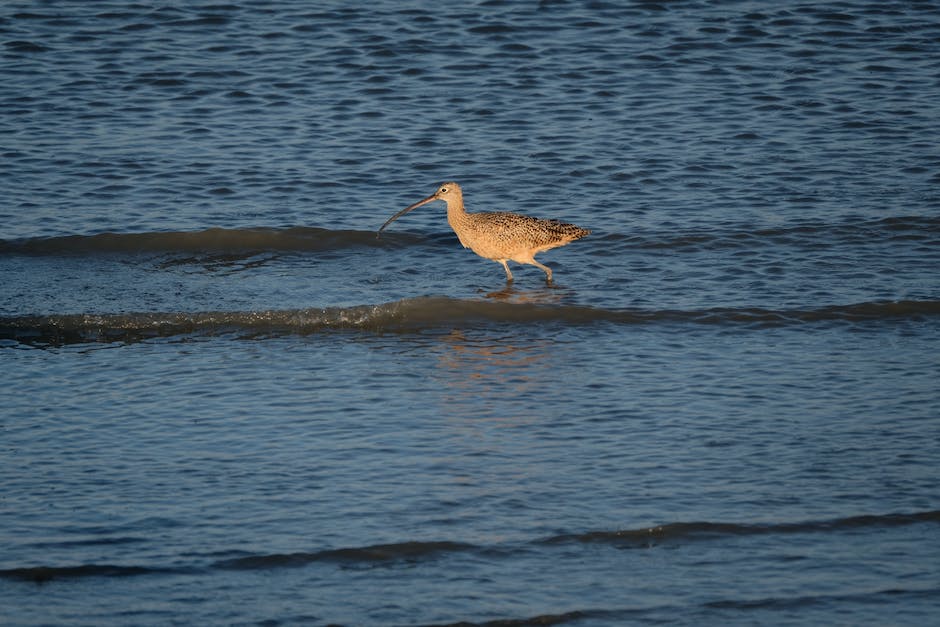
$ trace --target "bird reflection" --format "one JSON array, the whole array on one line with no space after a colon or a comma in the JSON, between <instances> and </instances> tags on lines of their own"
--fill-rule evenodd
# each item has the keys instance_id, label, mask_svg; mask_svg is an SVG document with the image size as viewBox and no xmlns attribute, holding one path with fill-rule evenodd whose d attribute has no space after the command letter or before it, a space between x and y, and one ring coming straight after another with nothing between
<instances>
[{"instance_id":1,"label":"bird reflection","mask_svg":"<svg viewBox=\"0 0 940 627\"><path fill-rule=\"evenodd\" d=\"M554 351L553 342L548 339L534 339L526 341L490 334L477 338L468 337L463 329L455 329L440 338L439 365L435 377L446 387L444 412L477 418L486 416L515 423L532 421L536 418L530 415L532 406L536 406L544 368L549 364ZM494 415L497 410L503 415Z\"/></svg>"},{"instance_id":2,"label":"bird reflection","mask_svg":"<svg viewBox=\"0 0 940 627\"><path fill-rule=\"evenodd\" d=\"M508 284L503 288L499 290L485 293L485 298L517 303L546 304L556 304L562 302L570 293L569 289L559 286L553 283L536 289L516 289L512 284Z\"/></svg>"}]
</instances>

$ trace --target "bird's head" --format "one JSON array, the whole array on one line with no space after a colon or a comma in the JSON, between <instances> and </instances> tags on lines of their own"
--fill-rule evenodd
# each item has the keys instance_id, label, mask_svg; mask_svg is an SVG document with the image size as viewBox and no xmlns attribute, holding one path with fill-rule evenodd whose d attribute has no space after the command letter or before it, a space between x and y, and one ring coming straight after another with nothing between
<instances>
[{"instance_id":1,"label":"bird's head","mask_svg":"<svg viewBox=\"0 0 940 627\"><path fill-rule=\"evenodd\" d=\"M460 186L455 182L445 182L440 185L435 193L411 205L400 211L387 220L378 231L379 234L393 221L412 210L426 204L437 200L441 200L448 203L453 202L462 202L462 192Z\"/></svg>"},{"instance_id":2,"label":"bird's head","mask_svg":"<svg viewBox=\"0 0 940 627\"><path fill-rule=\"evenodd\" d=\"M462 191L459 185L455 182L445 182L440 185L434 195L433 194L434 199L448 201L456 201L462 199Z\"/></svg>"}]
</instances>

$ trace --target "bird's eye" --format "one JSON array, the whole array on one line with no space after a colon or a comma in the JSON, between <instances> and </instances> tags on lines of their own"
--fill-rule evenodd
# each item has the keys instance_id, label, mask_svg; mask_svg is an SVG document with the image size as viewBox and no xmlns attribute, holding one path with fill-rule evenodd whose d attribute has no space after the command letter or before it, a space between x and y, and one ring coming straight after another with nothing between
<instances>
[{"instance_id":1,"label":"bird's eye","mask_svg":"<svg viewBox=\"0 0 940 627\"><path fill-rule=\"evenodd\" d=\"M442 193L446 193L448 190L448 188L446 187L441 187L439 191Z\"/></svg>"}]
</instances>

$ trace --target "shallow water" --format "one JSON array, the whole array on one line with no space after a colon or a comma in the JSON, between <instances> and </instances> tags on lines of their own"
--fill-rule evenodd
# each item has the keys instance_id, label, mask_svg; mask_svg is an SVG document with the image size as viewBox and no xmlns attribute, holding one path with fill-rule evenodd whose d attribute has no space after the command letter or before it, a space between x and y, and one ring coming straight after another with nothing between
<instances>
[{"instance_id":1,"label":"shallow water","mask_svg":"<svg viewBox=\"0 0 940 627\"><path fill-rule=\"evenodd\" d=\"M938 610L940 295L940 156L934 136L940 107L940 13L932 3L798 3L779 8L751 2L481 4L471 8L377 2L364 9L292 2L146 5L104 2L70 5L8 2L1 10L0 181L0 359L6 383L0 415L0 602L8 624L621 624L625 623L926 624ZM452 178L461 182L469 210L513 210L590 227L592 236L540 256L556 273L551 287L537 268L513 265L516 282L506 287L501 266L462 249L437 204L414 211L375 237L386 218Z\"/></svg>"}]
</instances>

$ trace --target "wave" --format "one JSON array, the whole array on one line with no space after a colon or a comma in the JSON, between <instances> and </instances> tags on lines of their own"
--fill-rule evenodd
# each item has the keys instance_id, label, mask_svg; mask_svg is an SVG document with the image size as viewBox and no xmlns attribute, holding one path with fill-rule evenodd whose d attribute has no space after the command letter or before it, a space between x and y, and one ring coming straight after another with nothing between
<instances>
[{"instance_id":1,"label":"wave","mask_svg":"<svg viewBox=\"0 0 940 627\"><path fill-rule=\"evenodd\" d=\"M367 566L390 563L414 563L462 553L484 554L490 558L511 558L515 553L566 544L593 543L608 544L617 548L649 548L672 542L712 541L746 535L768 535L852 532L862 529L880 529L921 524L940 524L940 510L918 512L852 516L828 520L758 524L711 522L677 522L653 527L623 530L595 531L557 535L506 546L498 545L484 546L458 541L412 541L320 550L311 552L243 554L205 564L195 564L170 567L96 564L58 567L52 566L33 566L0 570L0 578L41 583L56 579L91 577L118 577L165 574L208 574L217 570L264 570L302 567L315 563L359 564Z\"/></svg>"},{"instance_id":2,"label":"wave","mask_svg":"<svg viewBox=\"0 0 940 627\"><path fill-rule=\"evenodd\" d=\"M126 233L107 232L88 235L70 235L0 240L0 255L20 254L31 255L73 255L193 252L225 253L264 252L317 252L362 247L388 247L426 243L451 245L453 238L451 233L416 234L405 232L383 233L381 237L371 230L336 230L317 227L295 226L286 228L266 227L230 229L213 228L197 231ZM712 229L651 231L626 234L614 233L599 236L606 246L623 245L632 248L668 249L700 249L741 248L766 242L776 245L799 245L814 246L875 241L904 240L916 245L933 246L940 238L940 218L925 216L900 216L866 221L838 223L815 222L764 229L754 229L745 224L721 224Z\"/></svg>"},{"instance_id":3,"label":"wave","mask_svg":"<svg viewBox=\"0 0 940 627\"><path fill-rule=\"evenodd\" d=\"M124 566L105 564L86 564L82 565L61 567L51 567L43 566L16 568L0 570L0 578L40 583L45 583L55 579L69 579L91 577L127 577L160 574L173 574L190 571L183 569L176 569L135 566Z\"/></svg>"},{"instance_id":4,"label":"wave","mask_svg":"<svg viewBox=\"0 0 940 627\"><path fill-rule=\"evenodd\" d=\"M502 618L478 622L464 621L428 624L421 627L530 627L565 624L572 622L594 621L603 624L632 624L636 622L659 624L670 624L675 622L675 616L694 616L699 619L694 622L717 623L727 623L729 613L763 611L792 611L819 605L829 605L833 603L869 605L883 602L889 598L893 603L902 600L932 600L940 597L940 588L898 588L866 590L857 593L801 595L747 599L721 599L695 604L680 605L676 604L626 608L603 608L581 609L552 614L543 614L519 618ZM755 624L769 622L767 618L760 619L753 614L745 614Z\"/></svg>"},{"instance_id":5,"label":"wave","mask_svg":"<svg viewBox=\"0 0 940 627\"><path fill-rule=\"evenodd\" d=\"M746 225L732 224L721 224L713 228L697 230L684 229L678 233L654 231L628 234L608 234L601 239L608 245L623 245L629 248L646 249L660 249L685 251L736 249L751 248L765 245L780 246L792 246L814 249L836 246L853 246L864 245L874 242L902 242L910 246L921 246L930 251L940 240L940 218L924 216L908 216L845 223L810 222L773 228L753 229Z\"/></svg>"},{"instance_id":6,"label":"wave","mask_svg":"<svg viewBox=\"0 0 940 627\"><path fill-rule=\"evenodd\" d=\"M315 552L305 552L286 554L252 555L215 562L214 566L221 569L249 570L285 567L299 567L315 562L339 562L354 563L359 562L372 563L396 560L405 561L414 561L440 554L467 551L477 548L472 545L464 543L442 541L444 542L409 542L327 550Z\"/></svg>"},{"instance_id":7,"label":"wave","mask_svg":"<svg viewBox=\"0 0 940 627\"><path fill-rule=\"evenodd\" d=\"M463 621L448 623L426 625L422 627L521 627L554 625L577 621L593 620L616 622L638 617L643 612L636 610L615 610L596 609L592 610L577 610L555 614L544 614L522 618L509 618L490 620L482 622L473 622Z\"/></svg>"},{"instance_id":8,"label":"wave","mask_svg":"<svg viewBox=\"0 0 940 627\"><path fill-rule=\"evenodd\" d=\"M349 329L376 332L416 331L472 323L518 324L523 323L555 323L569 325L608 323L617 325L671 323L726 325L779 326L826 322L839 323L932 318L940 314L940 301L889 301L827 306L818 308L783 310L756 308L717 308L698 310L614 310L581 305L550 305L489 300L469 300L446 297L418 297L375 305L285 310L99 314L91 313L0 317L0 339L39 344L62 344L92 342L139 341L144 339L185 335L255 337L262 336L305 335L324 331Z\"/></svg>"},{"instance_id":9,"label":"wave","mask_svg":"<svg viewBox=\"0 0 940 627\"><path fill-rule=\"evenodd\" d=\"M925 523L940 523L940 510L908 514L866 515L829 520L768 524L751 524L708 522L673 523L649 528L609 531L595 531L554 536L540 541L546 544L579 543L602 543L615 545L619 547L645 547L663 542L703 540L735 536L820 533L844 531L865 528L886 528Z\"/></svg>"},{"instance_id":10,"label":"wave","mask_svg":"<svg viewBox=\"0 0 940 627\"><path fill-rule=\"evenodd\" d=\"M197 252L228 253L282 251L316 252L358 247L386 247L398 242L409 241L417 236L399 233L389 237L378 238L375 231L347 230L334 230L315 227L292 227L288 228L257 228L235 229L211 228L202 231L180 232L118 233L108 232L90 235L74 235L6 240L0 240L0 255L20 254L27 255L92 255L100 253L152 253Z\"/></svg>"}]
</instances>

